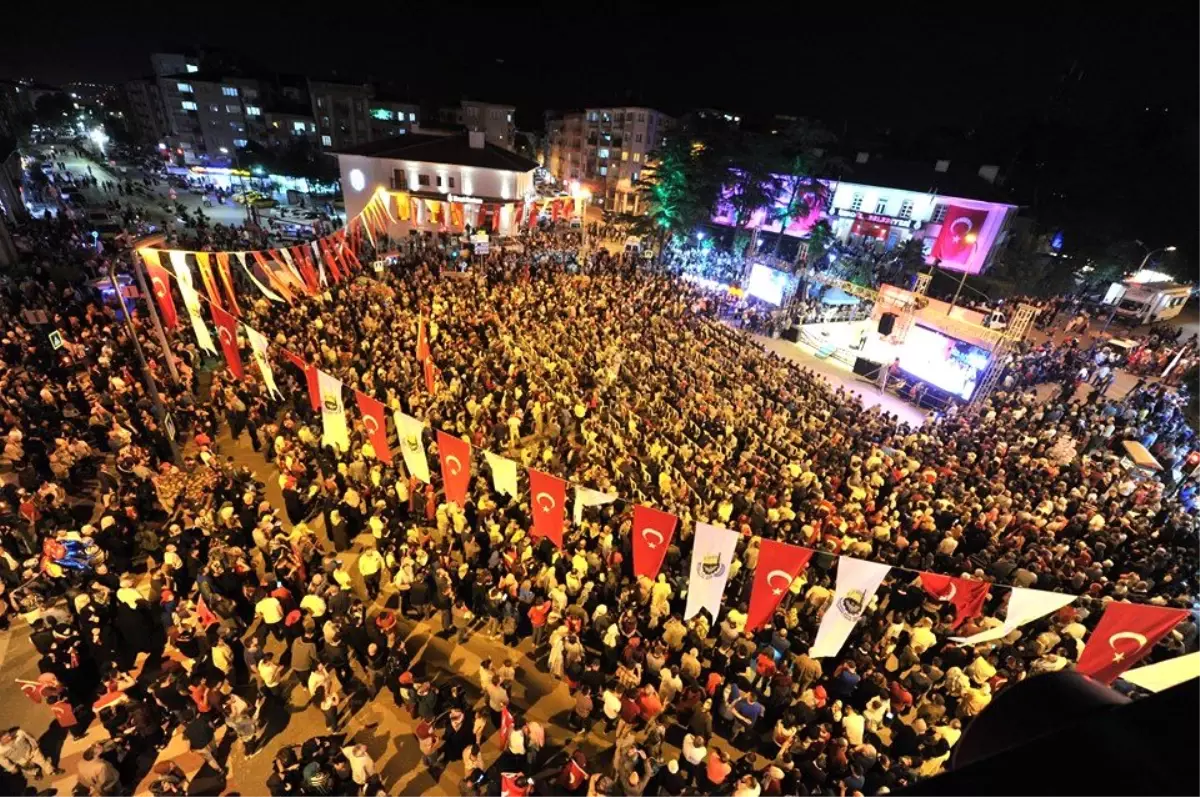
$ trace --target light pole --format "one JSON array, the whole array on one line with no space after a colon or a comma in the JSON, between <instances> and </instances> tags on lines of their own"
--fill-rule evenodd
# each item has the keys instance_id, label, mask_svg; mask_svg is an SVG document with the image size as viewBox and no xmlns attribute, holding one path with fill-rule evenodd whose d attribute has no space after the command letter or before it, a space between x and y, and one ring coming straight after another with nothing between
<instances>
[{"instance_id":1,"label":"light pole","mask_svg":"<svg viewBox=\"0 0 1200 797\"><path fill-rule=\"evenodd\" d=\"M1149 250L1141 262L1137 270L1139 271L1143 270L1152 256L1160 252L1171 252L1176 251L1177 247L1172 245L1153 250Z\"/></svg>"},{"instance_id":2,"label":"light pole","mask_svg":"<svg viewBox=\"0 0 1200 797\"><path fill-rule=\"evenodd\" d=\"M961 278L953 298L947 310L947 316L950 315L955 306L965 282L968 273L965 265ZM965 238L966 242L972 245L972 254L978 237L973 233L968 233Z\"/></svg>"}]
</instances>

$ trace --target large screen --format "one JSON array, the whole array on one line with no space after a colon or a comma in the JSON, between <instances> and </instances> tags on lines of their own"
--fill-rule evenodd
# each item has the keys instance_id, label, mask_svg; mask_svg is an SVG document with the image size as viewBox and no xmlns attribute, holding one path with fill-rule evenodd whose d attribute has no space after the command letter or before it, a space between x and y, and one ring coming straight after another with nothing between
<instances>
[{"instance_id":1,"label":"large screen","mask_svg":"<svg viewBox=\"0 0 1200 797\"><path fill-rule=\"evenodd\" d=\"M990 357L988 350L948 336L915 323L909 330L900 353L900 367L905 371L922 380L967 400L971 398L981 373L987 367Z\"/></svg>"},{"instance_id":2,"label":"large screen","mask_svg":"<svg viewBox=\"0 0 1200 797\"><path fill-rule=\"evenodd\" d=\"M776 305L781 304L790 276L785 272L775 270L760 264L754 264L751 269L747 285L747 293L769 303Z\"/></svg>"}]
</instances>

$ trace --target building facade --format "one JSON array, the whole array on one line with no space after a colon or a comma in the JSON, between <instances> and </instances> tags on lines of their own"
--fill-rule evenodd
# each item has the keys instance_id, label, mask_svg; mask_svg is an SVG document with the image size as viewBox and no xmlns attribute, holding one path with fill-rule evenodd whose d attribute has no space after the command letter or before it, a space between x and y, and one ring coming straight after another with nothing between
<instances>
[{"instance_id":1,"label":"building facade","mask_svg":"<svg viewBox=\"0 0 1200 797\"><path fill-rule=\"evenodd\" d=\"M410 202L412 213L393 212L394 224L393 237L405 236L412 230L421 231L462 232L467 227L492 229L503 236L511 233L517 208L535 195L533 172L538 164L488 141L482 132L447 135L435 135L417 132L337 152L347 217L357 216L379 191L402 192Z\"/></svg>"},{"instance_id":2,"label":"building facade","mask_svg":"<svg viewBox=\"0 0 1200 797\"><path fill-rule=\"evenodd\" d=\"M390 100L374 97L369 104L370 125L369 130L369 140L376 141L407 134L420 125L420 109L418 105L407 102Z\"/></svg>"},{"instance_id":3,"label":"building facade","mask_svg":"<svg viewBox=\"0 0 1200 797\"><path fill-rule=\"evenodd\" d=\"M340 83L327 81L308 80L308 89L314 119L317 125L318 143L325 149L340 150L371 142L371 117L369 111L370 102L373 93L371 87L365 84Z\"/></svg>"},{"instance_id":4,"label":"building facade","mask_svg":"<svg viewBox=\"0 0 1200 797\"><path fill-rule=\"evenodd\" d=\"M170 129L158 83L154 78L142 78L125 82L122 86L123 104L129 130L135 141L144 146L154 146L164 141Z\"/></svg>"}]
</instances>

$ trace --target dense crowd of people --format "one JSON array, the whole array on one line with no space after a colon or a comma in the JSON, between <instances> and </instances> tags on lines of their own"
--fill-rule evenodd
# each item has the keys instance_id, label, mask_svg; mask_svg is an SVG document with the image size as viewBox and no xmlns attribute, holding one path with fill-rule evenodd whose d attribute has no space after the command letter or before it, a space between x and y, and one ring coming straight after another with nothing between
<instances>
[{"instance_id":1,"label":"dense crowd of people","mask_svg":"<svg viewBox=\"0 0 1200 797\"><path fill-rule=\"evenodd\" d=\"M941 771L963 731L1001 690L1034 675L1071 668L1107 601L1128 600L1189 607L1196 594L1195 523L1163 483L1122 467L1120 442L1138 439L1166 460L1182 458L1193 443L1173 392L1149 381L1119 399L1073 400L1075 379L1095 365L1093 351L1053 346L1027 353L978 415L949 414L914 429L722 324L723 298L600 249L580 257L577 234L540 230L462 270L457 260L435 247L402 252L383 275L361 276L295 305L246 300L243 320L269 338L282 398L269 394L243 345L246 379L208 368L189 328L171 333L169 356L140 319L135 330L183 453L176 463L168 430L146 389L127 325L83 286L54 284L44 273L5 287L0 348L6 476L0 518L6 617L31 609L42 691L65 730L99 736L75 765L80 794L125 794L145 780L154 794L203 793L180 768L155 763L162 746L181 737L213 776L266 750L273 757L267 781L243 786L276 794L388 793L395 786L352 725L364 705L390 695L408 733L396 742L428 789L453 767L447 791L476 794L869 794L893 792ZM430 424L423 445L435 455L434 429L616 498L569 527L562 550L531 535L528 490L499 494L480 455L466 505L447 502L439 473L426 485L396 458L384 465L357 422L347 451L322 444L321 415L311 409L304 373L281 354L284 348L361 391ZM832 594L838 553L894 565L874 603L837 657L807 655ZM690 538L697 521L719 524L741 533L721 613L683 620ZM819 551L765 626L747 633L747 603L762 539L790 541ZM1076 602L993 643L961 647L947 640L998 625L1005 584L1078 594ZM681 522L656 581L633 577L629 528L633 502L672 512ZM953 608L930 598L914 575L923 570L995 582L983 614L956 625ZM32 727L0 734L0 763L7 772L51 777L60 762L40 751ZM95 260L64 219L22 231L32 258ZM406 638L419 623L483 654L479 668L431 665ZM296 700L319 709L324 724L299 746L276 742ZM530 666L550 675L563 715L554 720L521 697ZM18 311L46 307L67 343L55 351ZM437 384L431 395L415 355L419 316L425 317ZM1187 620L1154 653L1163 658L1197 649L1197 625ZM249 445L264 458L255 469L233 465L229 447ZM1062 394L1040 403L1031 385L1063 381ZM174 357L180 383L168 378L166 356ZM1063 439L1076 443L1077 456L1061 457Z\"/></svg>"}]
</instances>

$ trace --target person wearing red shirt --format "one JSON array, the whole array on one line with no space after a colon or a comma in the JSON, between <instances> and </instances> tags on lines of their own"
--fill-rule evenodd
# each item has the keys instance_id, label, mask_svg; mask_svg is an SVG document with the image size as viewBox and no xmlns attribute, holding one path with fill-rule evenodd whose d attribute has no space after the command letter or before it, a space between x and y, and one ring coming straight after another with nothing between
<instances>
[{"instance_id":1,"label":"person wearing red shirt","mask_svg":"<svg viewBox=\"0 0 1200 797\"><path fill-rule=\"evenodd\" d=\"M552 607L552 601L546 599L544 602L531 606L527 613L532 625L533 633L532 637L535 650L540 647L545 635L547 619Z\"/></svg>"},{"instance_id":2,"label":"person wearing red shirt","mask_svg":"<svg viewBox=\"0 0 1200 797\"><path fill-rule=\"evenodd\" d=\"M637 700L642 718L648 723L656 718L663 710L663 704L655 689L652 685L646 685L642 690Z\"/></svg>"}]
</instances>

